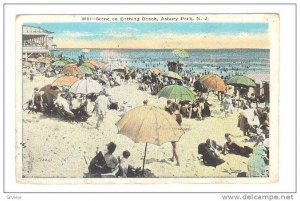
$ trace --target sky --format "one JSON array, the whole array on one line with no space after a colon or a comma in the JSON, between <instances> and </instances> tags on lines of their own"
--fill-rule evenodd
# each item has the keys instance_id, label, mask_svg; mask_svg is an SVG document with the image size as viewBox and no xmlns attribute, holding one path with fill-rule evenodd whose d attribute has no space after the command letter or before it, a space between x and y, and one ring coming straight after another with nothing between
<instances>
[{"instance_id":1,"label":"sky","mask_svg":"<svg viewBox=\"0 0 300 201\"><path fill-rule=\"evenodd\" d=\"M111 22L107 23L81 22L76 22L72 23L30 23L24 24L43 28L49 31L53 32L54 42L60 48L118 48L141 49L209 49L244 48L252 48L269 49L268 28L268 23L219 23L201 22L197 23L181 22L172 23L158 22L154 23L136 22Z\"/></svg>"}]
</instances>

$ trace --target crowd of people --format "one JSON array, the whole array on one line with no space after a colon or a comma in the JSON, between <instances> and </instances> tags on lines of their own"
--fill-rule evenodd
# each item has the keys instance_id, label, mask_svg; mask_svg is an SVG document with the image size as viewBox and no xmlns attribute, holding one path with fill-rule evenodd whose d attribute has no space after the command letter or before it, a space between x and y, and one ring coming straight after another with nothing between
<instances>
[{"instance_id":1,"label":"crowd of people","mask_svg":"<svg viewBox=\"0 0 300 201\"><path fill-rule=\"evenodd\" d=\"M230 153L249 158L247 176L266 176L264 168L258 173L254 167L252 157L256 159L260 159L265 162L260 166L267 165L269 156L268 147L265 142L269 137L269 108L258 108L252 105L257 102L253 94L248 97L245 92L243 100L239 105L236 100L237 93L229 94L228 92L221 94L220 103L225 116L228 117L237 108L243 109L238 118L238 126L245 135L256 141L254 148L237 144L230 133L225 133L226 143L222 146L217 144L215 140L207 139L205 143L200 143L198 147L198 153L204 165L216 167L226 162L222 156ZM97 69L90 77L102 84L104 88L114 87L134 81L138 83L139 90L147 91L154 96L165 86L172 84L183 85L194 89L197 94L197 99L194 101L178 100L180 101L167 100L165 111L172 115L180 126L184 118L192 119L203 120L212 116L211 105L208 101L207 96L207 89L199 84L200 76L188 71L182 72L182 79L178 79L151 72L151 69L139 69L124 69L121 71L108 71L101 69ZM69 93L68 88L61 87L61 88L51 86L50 90L54 91L58 94L50 96L48 92L35 87L32 98L28 103L28 108L35 112L42 112L48 115L58 115L62 118L73 121L85 121L93 115L87 111L87 106L88 102L93 102L94 106L93 111L97 117L97 121L95 127L99 128L105 117L108 109L113 109L117 110L120 117L126 114L133 106L130 102L126 101L119 103L113 101L105 91L105 90L99 94L90 94L87 96ZM122 156L118 158L113 155L116 148L116 144L112 142L107 145L107 153L98 152L91 162L88 169L90 174L99 176L117 171L115 175L121 177L136 176L135 168L129 164L130 151L125 150ZM172 154L171 161L176 160L176 165L180 165L179 155L176 148L178 142L172 141ZM146 99L143 104L148 105ZM49 71L44 74L46 76Z\"/></svg>"}]
</instances>

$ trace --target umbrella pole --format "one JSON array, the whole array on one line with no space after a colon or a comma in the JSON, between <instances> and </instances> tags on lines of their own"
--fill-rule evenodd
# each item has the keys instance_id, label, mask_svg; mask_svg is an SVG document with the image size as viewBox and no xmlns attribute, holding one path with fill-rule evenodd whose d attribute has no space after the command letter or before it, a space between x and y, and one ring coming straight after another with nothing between
<instances>
[{"instance_id":1,"label":"umbrella pole","mask_svg":"<svg viewBox=\"0 0 300 201\"><path fill-rule=\"evenodd\" d=\"M143 162L142 175L143 177L144 175L144 169L146 156L147 147L147 143L146 142L144 155Z\"/></svg>"},{"instance_id":2,"label":"umbrella pole","mask_svg":"<svg viewBox=\"0 0 300 201\"><path fill-rule=\"evenodd\" d=\"M86 100L85 107L87 113L87 77L86 79L86 91L85 102Z\"/></svg>"}]
</instances>

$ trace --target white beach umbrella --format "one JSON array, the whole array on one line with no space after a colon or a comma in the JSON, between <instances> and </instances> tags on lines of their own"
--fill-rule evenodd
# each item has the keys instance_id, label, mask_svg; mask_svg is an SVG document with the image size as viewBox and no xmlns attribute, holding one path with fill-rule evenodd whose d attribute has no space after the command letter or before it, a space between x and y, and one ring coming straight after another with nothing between
<instances>
[{"instance_id":1,"label":"white beach umbrella","mask_svg":"<svg viewBox=\"0 0 300 201\"><path fill-rule=\"evenodd\" d=\"M85 95L93 93L97 94L104 90L101 84L94 80L88 77L89 78L86 78L79 80L72 85L69 90L71 93L78 94L83 94Z\"/></svg>"}]
</instances>

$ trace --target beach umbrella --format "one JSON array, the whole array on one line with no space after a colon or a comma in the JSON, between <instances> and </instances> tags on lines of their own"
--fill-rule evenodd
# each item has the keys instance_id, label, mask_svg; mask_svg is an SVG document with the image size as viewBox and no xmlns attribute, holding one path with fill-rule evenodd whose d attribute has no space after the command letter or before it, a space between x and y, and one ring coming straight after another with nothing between
<instances>
[{"instance_id":1,"label":"beach umbrella","mask_svg":"<svg viewBox=\"0 0 300 201\"><path fill-rule=\"evenodd\" d=\"M50 84L49 84L45 86L40 89L40 91L44 92L43 96L42 94L43 99L43 103L44 102L48 104L54 103L52 102L57 98L59 93L61 92L57 86L53 86Z\"/></svg>"},{"instance_id":2,"label":"beach umbrella","mask_svg":"<svg viewBox=\"0 0 300 201\"><path fill-rule=\"evenodd\" d=\"M85 66L89 68L93 69L96 67L91 63L86 61L82 64L80 65Z\"/></svg>"},{"instance_id":3,"label":"beach umbrella","mask_svg":"<svg viewBox=\"0 0 300 201\"><path fill-rule=\"evenodd\" d=\"M267 73L260 72L262 73L256 72L252 72L245 75L251 79L253 79L256 83L265 82L269 82L270 80L270 74L269 72Z\"/></svg>"},{"instance_id":4,"label":"beach umbrella","mask_svg":"<svg viewBox=\"0 0 300 201\"><path fill-rule=\"evenodd\" d=\"M31 63L27 61L26 61L22 63L22 66L26 68L28 68L32 67L32 63Z\"/></svg>"},{"instance_id":5,"label":"beach umbrella","mask_svg":"<svg viewBox=\"0 0 300 201\"><path fill-rule=\"evenodd\" d=\"M42 91L45 93L53 95L55 97L57 97L60 92L59 88L56 86L52 86L51 84L47 84L49 85L46 85L39 90Z\"/></svg>"},{"instance_id":6,"label":"beach umbrella","mask_svg":"<svg viewBox=\"0 0 300 201\"><path fill-rule=\"evenodd\" d=\"M200 82L203 86L209 89L211 89L217 91L221 91L225 92L226 90L226 85L223 79L217 75L213 74L209 74L202 77L201 76Z\"/></svg>"},{"instance_id":7,"label":"beach umbrella","mask_svg":"<svg viewBox=\"0 0 300 201\"><path fill-rule=\"evenodd\" d=\"M69 92L71 92L75 94L83 94L85 95L93 93L97 94L104 90L103 89L102 85L98 82L88 77L77 81L70 87Z\"/></svg>"},{"instance_id":8,"label":"beach umbrella","mask_svg":"<svg viewBox=\"0 0 300 201\"><path fill-rule=\"evenodd\" d=\"M164 76L175 79L182 80L182 77L178 74L172 71L169 71L169 72L163 75Z\"/></svg>"},{"instance_id":9,"label":"beach umbrella","mask_svg":"<svg viewBox=\"0 0 300 201\"><path fill-rule=\"evenodd\" d=\"M158 75L162 73L162 70L156 67L154 67L150 69L150 72L155 74Z\"/></svg>"},{"instance_id":10,"label":"beach umbrella","mask_svg":"<svg viewBox=\"0 0 300 201\"><path fill-rule=\"evenodd\" d=\"M125 71L126 67L125 65L120 64L110 63L109 65L108 63L106 70L113 71L121 71L121 72Z\"/></svg>"},{"instance_id":11,"label":"beach umbrella","mask_svg":"<svg viewBox=\"0 0 300 201\"><path fill-rule=\"evenodd\" d=\"M159 96L157 97L164 97L168 99L172 99L185 100L192 101L196 100L196 96L195 95L191 90L184 86L176 85L168 85L159 91L157 95Z\"/></svg>"},{"instance_id":12,"label":"beach umbrella","mask_svg":"<svg viewBox=\"0 0 300 201\"><path fill-rule=\"evenodd\" d=\"M39 61L35 58L28 58L27 61L32 62L37 62Z\"/></svg>"},{"instance_id":13,"label":"beach umbrella","mask_svg":"<svg viewBox=\"0 0 300 201\"><path fill-rule=\"evenodd\" d=\"M93 74L93 72L91 68L85 65L81 65L80 67L79 65L79 68L83 74L88 74L89 75Z\"/></svg>"},{"instance_id":14,"label":"beach umbrella","mask_svg":"<svg viewBox=\"0 0 300 201\"><path fill-rule=\"evenodd\" d=\"M230 85L241 86L252 87L256 87L256 86L255 82L251 79L245 76L241 75L237 76L235 76L230 78L227 83Z\"/></svg>"},{"instance_id":15,"label":"beach umbrella","mask_svg":"<svg viewBox=\"0 0 300 201\"><path fill-rule=\"evenodd\" d=\"M48 64L52 63L51 62L51 58L49 57L38 57L37 60L37 62Z\"/></svg>"},{"instance_id":16,"label":"beach umbrella","mask_svg":"<svg viewBox=\"0 0 300 201\"><path fill-rule=\"evenodd\" d=\"M74 76L69 76L66 75L62 76L56 79L52 84L52 86L70 86L74 84L75 82L79 80L79 78Z\"/></svg>"},{"instance_id":17,"label":"beach umbrella","mask_svg":"<svg viewBox=\"0 0 300 201\"><path fill-rule=\"evenodd\" d=\"M143 142L141 143L146 143L144 156L143 163L143 170L144 172L145 158L146 160L147 144L150 143L156 145L161 145L167 142L178 141L184 132L180 126L176 121L172 115L165 111L159 108L152 106L139 106L127 112L116 124L118 128L119 133L125 135L136 143Z\"/></svg>"},{"instance_id":18,"label":"beach umbrella","mask_svg":"<svg viewBox=\"0 0 300 201\"><path fill-rule=\"evenodd\" d=\"M51 60L52 62L60 60L60 58L58 57L52 57Z\"/></svg>"},{"instance_id":19,"label":"beach umbrella","mask_svg":"<svg viewBox=\"0 0 300 201\"><path fill-rule=\"evenodd\" d=\"M62 60L57 60L59 61L54 61L56 62L52 63L52 66L61 67L65 66L67 63L66 61Z\"/></svg>"},{"instance_id":20,"label":"beach umbrella","mask_svg":"<svg viewBox=\"0 0 300 201\"><path fill-rule=\"evenodd\" d=\"M190 57L190 55L186 50L178 49L180 50L176 49L178 50L173 50L173 54L177 57L182 58L186 58Z\"/></svg>"},{"instance_id":21,"label":"beach umbrella","mask_svg":"<svg viewBox=\"0 0 300 201\"><path fill-rule=\"evenodd\" d=\"M92 61L90 62L96 66L96 67L101 68L105 68L107 64L107 62L103 61Z\"/></svg>"},{"instance_id":22,"label":"beach umbrella","mask_svg":"<svg viewBox=\"0 0 300 201\"><path fill-rule=\"evenodd\" d=\"M65 61L67 63L72 63L76 64L78 62L74 59L68 58L66 58L62 60Z\"/></svg>"},{"instance_id":23,"label":"beach umbrella","mask_svg":"<svg viewBox=\"0 0 300 201\"><path fill-rule=\"evenodd\" d=\"M94 69L95 68L105 68L107 64L106 62L93 60L87 60L83 63L86 63L89 67Z\"/></svg>"},{"instance_id":24,"label":"beach umbrella","mask_svg":"<svg viewBox=\"0 0 300 201\"><path fill-rule=\"evenodd\" d=\"M63 70L62 73L66 75L72 75L74 76L81 75L83 74L79 67L75 64L68 64L66 65L65 65Z\"/></svg>"}]
</instances>

